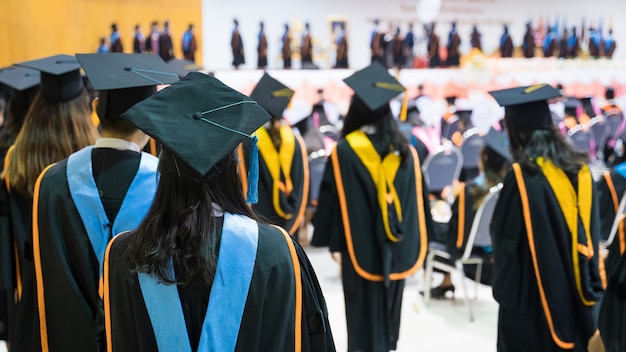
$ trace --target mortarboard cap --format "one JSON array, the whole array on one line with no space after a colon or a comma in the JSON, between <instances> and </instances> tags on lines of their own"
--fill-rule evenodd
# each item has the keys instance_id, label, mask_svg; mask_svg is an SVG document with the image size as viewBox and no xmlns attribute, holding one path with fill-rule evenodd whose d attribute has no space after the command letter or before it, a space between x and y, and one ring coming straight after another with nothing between
<instances>
[{"instance_id":1,"label":"mortarboard cap","mask_svg":"<svg viewBox=\"0 0 626 352\"><path fill-rule=\"evenodd\" d=\"M354 74L343 80L349 87L353 89L354 93L370 110L374 111L386 104L392 99L401 93L405 91L405 87L400 84L395 78L390 75L387 69L375 61L367 67L354 73Z\"/></svg>"},{"instance_id":2,"label":"mortarboard cap","mask_svg":"<svg viewBox=\"0 0 626 352\"><path fill-rule=\"evenodd\" d=\"M605 93L605 98L608 100L614 99L615 97L615 90L614 88L609 86L609 87L606 88Z\"/></svg>"},{"instance_id":3,"label":"mortarboard cap","mask_svg":"<svg viewBox=\"0 0 626 352\"><path fill-rule=\"evenodd\" d=\"M505 106L505 120L514 121L519 124L534 129L550 129L553 125L547 99L553 98L561 96L560 92L552 86L545 84L538 84L531 86L519 87L489 92L501 106Z\"/></svg>"},{"instance_id":4,"label":"mortarboard cap","mask_svg":"<svg viewBox=\"0 0 626 352\"><path fill-rule=\"evenodd\" d=\"M122 115L126 119L157 140L177 157L202 176L206 175L212 168L241 142L247 138L253 138L249 172L257 174L248 177L249 185L248 201L254 203L254 196L250 195L251 188L255 190L258 180L258 162L256 158L255 142L256 137L249 136L271 118L255 101L227 86L217 79L202 73L192 72L183 79L177 82L135 105Z\"/></svg>"},{"instance_id":5,"label":"mortarboard cap","mask_svg":"<svg viewBox=\"0 0 626 352\"><path fill-rule=\"evenodd\" d=\"M51 101L58 102L66 102L76 98L83 92L83 81L80 72L80 65L74 56L64 55L57 55L40 59L16 64L16 66L26 67L37 70L41 72L40 81L40 94L45 98Z\"/></svg>"},{"instance_id":6,"label":"mortarboard cap","mask_svg":"<svg viewBox=\"0 0 626 352\"><path fill-rule=\"evenodd\" d=\"M564 106L564 113L569 116L578 117L579 113L579 109L581 109L582 105L581 101L578 99L571 97L570 97L565 100L563 104Z\"/></svg>"},{"instance_id":7,"label":"mortarboard cap","mask_svg":"<svg viewBox=\"0 0 626 352\"><path fill-rule=\"evenodd\" d=\"M178 80L178 75L171 71L169 67L158 55L140 54L107 53L105 54L80 54L76 55L94 89L100 91L97 113L101 119L115 119L135 104L152 95L156 92L156 85L169 84Z\"/></svg>"},{"instance_id":8,"label":"mortarboard cap","mask_svg":"<svg viewBox=\"0 0 626 352\"><path fill-rule=\"evenodd\" d=\"M512 160L512 156L509 149L509 140L507 135L503 132L498 131L493 128L491 128L487 134L483 138L485 145L492 149L505 159L510 161Z\"/></svg>"},{"instance_id":9,"label":"mortarboard cap","mask_svg":"<svg viewBox=\"0 0 626 352\"><path fill-rule=\"evenodd\" d=\"M270 114L273 118L278 119L282 118L284 110L286 109L294 94L294 91L283 84L266 73L262 77L259 81L250 95L250 98L254 100Z\"/></svg>"},{"instance_id":10,"label":"mortarboard cap","mask_svg":"<svg viewBox=\"0 0 626 352\"><path fill-rule=\"evenodd\" d=\"M36 86L40 85L40 72L36 70L20 67L8 67L0 70L0 83L9 87L17 91L23 91Z\"/></svg>"},{"instance_id":11,"label":"mortarboard cap","mask_svg":"<svg viewBox=\"0 0 626 352\"><path fill-rule=\"evenodd\" d=\"M166 63L170 68L170 70L176 73L180 78L184 78L187 74L191 72L195 72L199 71L203 69L203 67L189 60L173 58Z\"/></svg>"}]
</instances>

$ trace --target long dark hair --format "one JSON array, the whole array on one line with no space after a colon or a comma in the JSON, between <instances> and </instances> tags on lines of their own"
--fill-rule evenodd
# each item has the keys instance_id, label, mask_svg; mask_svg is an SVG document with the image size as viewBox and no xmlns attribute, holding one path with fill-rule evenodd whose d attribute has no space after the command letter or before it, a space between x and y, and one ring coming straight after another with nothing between
<instances>
[{"instance_id":1,"label":"long dark hair","mask_svg":"<svg viewBox=\"0 0 626 352\"><path fill-rule=\"evenodd\" d=\"M398 151L403 161L408 156L409 150L409 143L399 130L396 122L394 120L389 105L385 104L381 107L374 111L370 110L362 100L355 95L352 100L349 110L346 116L341 134L341 139L345 138L348 134L366 125L370 124L375 126L377 133L382 139L383 145L389 145L389 152L393 150Z\"/></svg>"},{"instance_id":2,"label":"long dark hair","mask_svg":"<svg viewBox=\"0 0 626 352\"><path fill-rule=\"evenodd\" d=\"M225 212L244 215L256 219L250 208L245 203L240 177L238 173L238 157L235 150L226 156L203 177L166 149L162 150L160 157L159 170L161 174L154 201L146 217L136 230L125 253L127 266L131 272L143 272L154 275L162 282L170 284L189 285L207 285L212 282L216 271L218 242L216 234L216 220L213 211L213 202ZM176 278L172 277L170 270L170 259L177 270Z\"/></svg>"},{"instance_id":3,"label":"long dark hair","mask_svg":"<svg viewBox=\"0 0 626 352\"><path fill-rule=\"evenodd\" d=\"M509 166L509 162L489 146L485 145L480 153L481 164L484 177L484 183L470 189L469 193L473 201L472 207L475 211L480 205L485 197L490 191L490 189L503 181Z\"/></svg>"},{"instance_id":4,"label":"long dark hair","mask_svg":"<svg viewBox=\"0 0 626 352\"><path fill-rule=\"evenodd\" d=\"M570 176L574 176L581 168L589 162L589 158L587 154L583 152L576 151L573 147L557 129L553 125L548 129L533 129L517 123L515 119L505 119L505 124L509 134L511 153L515 161L519 162L524 168L533 171L539 171L535 161L539 157L543 157L565 172Z\"/></svg>"},{"instance_id":5,"label":"long dark hair","mask_svg":"<svg viewBox=\"0 0 626 352\"><path fill-rule=\"evenodd\" d=\"M269 123L270 123L269 130L268 128L268 133L272 141L272 143L277 151L281 149L280 148L282 144L282 138L280 132L281 122L280 118L278 118L272 117Z\"/></svg>"}]
</instances>

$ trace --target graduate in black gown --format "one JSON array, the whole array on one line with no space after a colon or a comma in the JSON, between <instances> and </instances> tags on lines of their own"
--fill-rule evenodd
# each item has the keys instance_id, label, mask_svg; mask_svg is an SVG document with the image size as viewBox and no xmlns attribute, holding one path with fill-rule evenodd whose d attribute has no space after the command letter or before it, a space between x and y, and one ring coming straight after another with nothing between
<instances>
[{"instance_id":1,"label":"graduate in black gown","mask_svg":"<svg viewBox=\"0 0 626 352\"><path fill-rule=\"evenodd\" d=\"M255 212L271 223L281 226L291 235L295 235L304 217L308 198L309 186L309 176L308 159L304 142L301 136L294 134L290 127L282 123L283 112L291 100L294 92L290 89L266 73L260 80L250 96L271 115L270 121L255 132L258 139L259 161L259 173L258 202L252 206ZM250 168L246 152L247 148L242 148L242 168ZM248 172L241 172L244 177Z\"/></svg>"},{"instance_id":2,"label":"graduate in black gown","mask_svg":"<svg viewBox=\"0 0 626 352\"><path fill-rule=\"evenodd\" d=\"M509 136L511 153L514 159L513 170L505 177L491 225L491 231L495 262L494 267L493 294L499 306L497 351L586 351L588 341L596 329L597 303L602 296L603 286L601 278L603 270L599 249L600 227L597 200L592 177L588 167L588 155L574 150L552 123L547 99L560 96L560 92L546 84L490 92L505 109L505 123Z\"/></svg>"},{"instance_id":3,"label":"graduate in black gown","mask_svg":"<svg viewBox=\"0 0 626 352\"><path fill-rule=\"evenodd\" d=\"M14 251L12 272L15 273L17 313L11 351L40 351L39 326L37 319L37 296L33 256L32 225L32 207L36 180L45 167L66 158L72 153L94 143L97 137L97 131L90 118L89 96L84 86L80 71L80 66L75 57L66 55L54 56L18 64L19 66L39 70L41 81L40 90L32 104L14 144L8 152L3 173L2 191L7 192L10 227Z\"/></svg>"},{"instance_id":4,"label":"graduate in black gown","mask_svg":"<svg viewBox=\"0 0 626 352\"><path fill-rule=\"evenodd\" d=\"M601 226L601 236L603 240L607 240L609 236L621 200L626 190L626 158L624 154L625 145L622 145L621 157L614 156L612 159L618 163L603 174L601 179L596 182L596 186L598 193L598 198ZM626 139L626 135L622 135L622 140Z\"/></svg>"},{"instance_id":5,"label":"graduate in black gown","mask_svg":"<svg viewBox=\"0 0 626 352\"><path fill-rule=\"evenodd\" d=\"M159 166L160 178L153 205L136 231L120 234L110 242L105 256L103 280L108 351L335 351L323 297L313 271L302 249L284 230L259 221L245 201L254 201L254 180L250 176L250 192L243 197L236 146L269 119L269 115L252 100L226 86L215 78L199 73L191 73L183 79L131 108L123 116L163 144Z\"/></svg>"},{"instance_id":6,"label":"graduate in black gown","mask_svg":"<svg viewBox=\"0 0 626 352\"><path fill-rule=\"evenodd\" d=\"M99 99L94 103L100 120L102 135L93 146L86 147L43 171L35 188L33 208L33 251L38 297L38 319L42 350L63 351L103 351L105 347L104 318L101 299L98 290L105 248L109 240L119 232L135 229L149 209L156 189L158 159L140 149L148 142L148 136L119 116L131 106L156 92L156 82L169 83L178 80L178 76L168 71L168 67L157 55L117 54L76 55L95 89L100 90ZM149 77L135 73L150 69ZM124 70L129 66L134 70Z\"/></svg>"},{"instance_id":7,"label":"graduate in black gown","mask_svg":"<svg viewBox=\"0 0 626 352\"><path fill-rule=\"evenodd\" d=\"M40 71L17 67L8 67L0 71L0 86L9 87L9 94L4 113L4 123L0 131L0 160L4 160L6 153L15 140L20 130L27 112L39 90L40 80ZM8 194L0 186L0 237L0 325L0 340L6 340L10 347L10 338L14 327L17 304L13 298L16 287L16 279L14 269L15 261L10 216L8 209Z\"/></svg>"},{"instance_id":8,"label":"graduate in black gown","mask_svg":"<svg viewBox=\"0 0 626 352\"><path fill-rule=\"evenodd\" d=\"M237 69L241 65L245 64L245 59L244 48L241 35L239 29L239 23L237 19L233 20L234 27L231 34L230 44L233 57L232 65Z\"/></svg>"},{"instance_id":9,"label":"graduate in black gown","mask_svg":"<svg viewBox=\"0 0 626 352\"><path fill-rule=\"evenodd\" d=\"M387 102L405 90L379 63L374 63L344 80L355 92L344 125L341 138L332 152L324 174L320 191L318 208L314 220L313 246L329 246L330 252L340 252L341 272L344 292L348 335L348 351L395 351L399 335L401 306L405 279L416 272L423 263L427 248L427 232L431 221L426 191L417 154L398 130Z\"/></svg>"},{"instance_id":10,"label":"graduate in black gown","mask_svg":"<svg viewBox=\"0 0 626 352\"><path fill-rule=\"evenodd\" d=\"M606 263L607 287L601 305L598 321L599 336L604 349L591 349L591 340L589 352L604 351L610 351L621 352L626 351L626 256L626 232L625 234L626 219L622 216L618 230L614 239L608 249L609 251Z\"/></svg>"}]
</instances>

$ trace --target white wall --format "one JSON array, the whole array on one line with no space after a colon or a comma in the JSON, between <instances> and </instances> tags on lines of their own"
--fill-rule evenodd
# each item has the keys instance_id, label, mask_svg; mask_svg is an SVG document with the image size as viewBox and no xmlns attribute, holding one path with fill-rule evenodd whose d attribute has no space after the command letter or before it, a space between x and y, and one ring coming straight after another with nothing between
<instances>
[{"instance_id":1,"label":"white wall","mask_svg":"<svg viewBox=\"0 0 626 352\"><path fill-rule=\"evenodd\" d=\"M328 67L334 63L334 53L330 48L331 37L329 19L345 16L348 20L349 61L352 68L360 68L369 64L369 38L372 27L371 21L378 17L383 24L401 24L403 33L408 22L413 21L417 36L422 34L422 24L418 22L417 13L418 1L433 1L429 0L246 0L203 0L202 6L203 30L203 62L208 70L221 70L231 68L230 36L233 18L238 18L246 55L246 65L242 68L256 68L256 52L258 24L263 19L269 44L268 52L269 68L281 68L280 49L284 23L290 23L293 37L299 38L304 22L310 22L312 35L318 44L318 66ZM605 34L612 23L618 46L615 58L626 58L626 49L620 48L626 44L626 24L619 15L626 13L626 0L597 0L593 1L573 0L441 0L441 6L437 22L437 31L444 46L451 21L456 20L463 43L461 50L465 53L469 48L469 34L473 23L477 23L483 35L483 50L488 53L496 50L502 30L502 23L508 22L515 46L520 46L526 22L532 20L535 27L540 18L552 20L558 17L562 26L564 19L568 27L576 25L579 31L584 20L586 28L603 20ZM424 43L416 45L415 51L419 53L425 50ZM294 61L294 68L299 68L299 63Z\"/></svg>"}]
</instances>

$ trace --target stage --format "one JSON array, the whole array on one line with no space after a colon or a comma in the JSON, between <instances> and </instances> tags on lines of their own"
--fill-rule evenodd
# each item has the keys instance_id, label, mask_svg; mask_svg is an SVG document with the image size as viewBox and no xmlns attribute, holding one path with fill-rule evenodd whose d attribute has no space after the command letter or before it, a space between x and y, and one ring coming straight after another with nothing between
<instances>
[{"instance_id":1,"label":"stage","mask_svg":"<svg viewBox=\"0 0 626 352\"><path fill-rule=\"evenodd\" d=\"M492 90L539 83L560 84L564 85L564 94L568 96L586 96L603 97L605 87L610 85L615 87L618 96L625 92L626 86L626 61L601 59L597 60L586 59L566 60L551 58L535 58L531 59L517 58L508 59L488 58L478 56L466 61L462 68L429 69L403 69L398 72L390 70L408 90L410 96L417 96L417 86L421 83L424 87L424 94L437 99L452 95L463 97L479 94ZM318 98L317 89L323 88L325 99L343 105L348 104L352 91L341 81L352 74L356 69L322 69L318 70L267 70L268 73L296 91L294 99L314 103ZM213 71L218 79L245 94L249 94L264 72L260 70L233 70Z\"/></svg>"}]
</instances>

